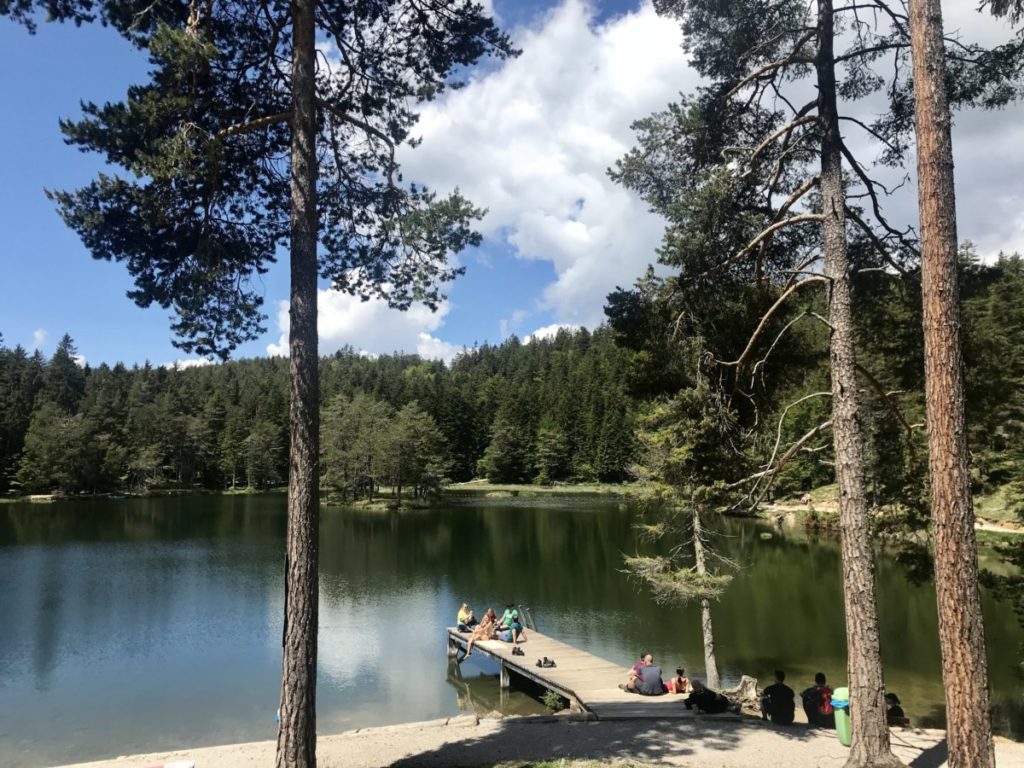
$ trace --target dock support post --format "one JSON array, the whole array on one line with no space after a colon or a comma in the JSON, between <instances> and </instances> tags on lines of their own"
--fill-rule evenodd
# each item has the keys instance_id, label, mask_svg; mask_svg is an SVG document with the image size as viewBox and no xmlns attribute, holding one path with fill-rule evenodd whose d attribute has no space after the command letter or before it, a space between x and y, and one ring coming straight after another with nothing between
<instances>
[{"instance_id":1,"label":"dock support post","mask_svg":"<svg viewBox=\"0 0 1024 768\"><path fill-rule=\"evenodd\" d=\"M456 657L458 653L460 646L450 633L448 636L447 651L447 656L450 658Z\"/></svg>"},{"instance_id":2,"label":"dock support post","mask_svg":"<svg viewBox=\"0 0 1024 768\"><path fill-rule=\"evenodd\" d=\"M509 689L509 673L507 668L503 660L500 664L500 689Z\"/></svg>"}]
</instances>

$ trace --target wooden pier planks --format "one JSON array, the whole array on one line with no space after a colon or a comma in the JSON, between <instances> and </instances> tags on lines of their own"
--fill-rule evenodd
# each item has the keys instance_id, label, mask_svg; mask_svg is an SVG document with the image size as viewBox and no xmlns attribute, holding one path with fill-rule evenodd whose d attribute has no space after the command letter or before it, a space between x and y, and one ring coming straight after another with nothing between
<instances>
[{"instance_id":1,"label":"wooden pier planks","mask_svg":"<svg viewBox=\"0 0 1024 768\"><path fill-rule=\"evenodd\" d=\"M527 641L520 645L526 656L512 656L512 644L494 640L474 643L473 654L482 654L498 661L501 671L502 686L507 685L509 673L525 677L565 697L575 711L588 711L601 720L656 719L676 719L697 717L697 712L686 709L683 696L671 694L649 697L623 691L617 685L625 682L628 669L538 632L527 630ZM457 649L466 647L469 635L449 627L448 632L449 655L454 655ZM555 661L557 666L552 668L536 667L536 660L545 656ZM739 716L716 714L715 718Z\"/></svg>"}]
</instances>

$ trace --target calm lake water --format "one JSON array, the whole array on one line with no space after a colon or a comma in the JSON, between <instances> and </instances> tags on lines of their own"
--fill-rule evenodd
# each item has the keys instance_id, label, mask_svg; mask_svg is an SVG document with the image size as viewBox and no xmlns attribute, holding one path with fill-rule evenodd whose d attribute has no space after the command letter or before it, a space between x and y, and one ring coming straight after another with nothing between
<instances>
[{"instance_id":1,"label":"calm lake water","mask_svg":"<svg viewBox=\"0 0 1024 768\"><path fill-rule=\"evenodd\" d=\"M286 524L283 495L78 501L0 506L0 760L6 766L50 765L144 751L275 738L280 667L283 549ZM500 697L494 667L470 659L460 672L445 659L444 631L462 598L481 610L514 601L531 607L542 631L627 666L646 648L668 668L682 662L693 675L703 667L698 609L658 607L621 572L623 553L636 550L631 514L609 503L569 499L533 504L503 502L400 514L324 509L321 545L319 724L320 732L449 716L471 708L523 713L544 711L528 691ZM845 654L839 555L836 542L778 530L766 541L758 534L771 529L751 521L729 521L717 545L745 566L713 613L720 666L727 685L746 672L766 683L775 667L786 668L793 688L804 688L819 669L835 684L844 684ZM943 716L933 585L909 583L901 566L882 552L879 561L879 598L886 680L914 722L939 726ZM1024 740L1024 686L1020 671L1023 632L1010 608L986 596L984 606L997 729Z\"/></svg>"}]
</instances>

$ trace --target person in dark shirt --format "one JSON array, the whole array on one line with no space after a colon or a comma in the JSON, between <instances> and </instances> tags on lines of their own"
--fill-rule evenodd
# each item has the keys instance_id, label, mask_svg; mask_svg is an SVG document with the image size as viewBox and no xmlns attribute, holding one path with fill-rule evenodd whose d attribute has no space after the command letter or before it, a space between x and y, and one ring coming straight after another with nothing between
<instances>
[{"instance_id":1,"label":"person in dark shirt","mask_svg":"<svg viewBox=\"0 0 1024 768\"><path fill-rule=\"evenodd\" d=\"M775 683L764 690L760 700L762 719L769 719L773 722L784 725L791 725L794 719L795 705L794 701L795 695L793 690L784 684L785 674L783 670L775 670Z\"/></svg>"},{"instance_id":2,"label":"person in dark shirt","mask_svg":"<svg viewBox=\"0 0 1024 768\"><path fill-rule=\"evenodd\" d=\"M699 711L709 714L717 714L727 712L730 708L730 702L725 696L706 687L701 680L695 679L690 682L693 689L684 703L688 710L696 706Z\"/></svg>"},{"instance_id":3,"label":"person in dark shirt","mask_svg":"<svg viewBox=\"0 0 1024 768\"><path fill-rule=\"evenodd\" d=\"M804 709L809 725L830 728L835 726L834 714L831 703L833 689L827 685L825 674L820 672L815 675L815 685L803 691L801 695Z\"/></svg>"},{"instance_id":4,"label":"person in dark shirt","mask_svg":"<svg viewBox=\"0 0 1024 768\"><path fill-rule=\"evenodd\" d=\"M886 715L888 724L905 725L907 720L899 698L893 693L885 693L884 698L887 708Z\"/></svg>"}]
</instances>

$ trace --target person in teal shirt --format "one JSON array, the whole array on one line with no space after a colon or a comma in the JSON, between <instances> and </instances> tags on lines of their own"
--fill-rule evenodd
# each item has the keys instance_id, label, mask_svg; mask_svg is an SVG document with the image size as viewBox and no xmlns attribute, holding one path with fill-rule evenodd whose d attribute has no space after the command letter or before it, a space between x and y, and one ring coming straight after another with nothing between
<instances>
[{"instance_id":1,"label":"person in teal shirt","mask_svg":"<svg viewBox=\"0 0 1024 768\"><path fill-rule=\"evenodd\" d=\"M519 613L513 604L507 604L500 622L500 628L510 630L512 634L512 642L516 645L525 641L525 632L520 620Z\"/></svg>"}]
</instances>

